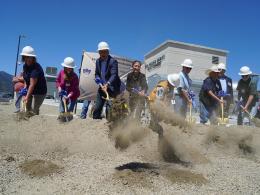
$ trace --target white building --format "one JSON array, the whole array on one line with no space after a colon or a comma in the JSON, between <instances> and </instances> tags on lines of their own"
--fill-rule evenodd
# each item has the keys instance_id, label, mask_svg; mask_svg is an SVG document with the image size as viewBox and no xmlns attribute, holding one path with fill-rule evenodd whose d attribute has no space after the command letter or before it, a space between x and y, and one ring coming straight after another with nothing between
<instances>
[{"instance_id":1,"label":"white building","mask_svg":"<svg viewBox=\"0 0 260 195\"><path fill-rule=\"evenodd\" d=\"M195 82L192 83L199 85L206 77L205 71L213 65L221 62L226 64L227 57L228 51L192 44L180 42L168 40L163 43L149 52L145 56L145 61L146 75L150 90L159 80L166 79L167 75L171 73L177 73L181 71L181 63L187 58L193 60L194 67L190 74L191 79Z\"/></svg>"}]
</instances>

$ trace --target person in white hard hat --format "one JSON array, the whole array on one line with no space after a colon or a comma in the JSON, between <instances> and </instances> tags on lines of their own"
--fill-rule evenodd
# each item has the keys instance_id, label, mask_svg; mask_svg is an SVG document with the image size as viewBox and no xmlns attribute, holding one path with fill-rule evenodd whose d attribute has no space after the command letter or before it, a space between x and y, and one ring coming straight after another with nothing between
<instances>
[{"instance_id":1,"label":"person in white hard hat","mask_svg":"<svg viewBox=\"0 0 260 195\"><path fill-rule=\"evenodd\" d=\"M120 93L120 89L121 83L118 73L118 61L108 54L110 49L108 43L104 42L100 42L98 45L98 51L100 56L101 57L96 60L95 79L101 81L103 86L99 88L97 94L96 102L93 114L93 119L102 119L101 115L103 107L106 101L102 96L104 96L104 92L108 93L110 97L115 97Z\"/></svg>"},{"instance_id":2,"label":"person in white hard hat","mask_svg":"<svg viewBox=\"0 0 260 195\"><path fill-rule=\"evenodd\" d=\"M36 57L37 57L34 50L31 46L27 46L22 49L22 51L20 54L22 57L22 62L24 63L23 68L23 77L25 82L25 86L28 90L27 94L24 99L28 113L32 115L39 115L39 109L43 102L47 92L47 87L46 80L44 74L44 72L41 66L37 61Z\"/></svg>"},{"instance_id":3,"label":"person in white hard hat","mask_svg":"<svg viewBox=\"0 0 260 195\"><path fill-rule=\"evenodd\" d=\"M152 101L153 102L158 100L163 102L167 105L170 105L172 99L173 100L175 98L174 95L174 90L179 84L179 74L172 73L174 74L170 74L167 76L167 80L160 80L152 91L150 92L149 97L150 101Z\"/></svg>"},{"instance_id":4,"label":"person in white hard hat","mask_svg":"<svg viewBox=\"0 0 260 195\"><path fill-rule=\"evenodd\" d=\"M233 88L232 79L229 77L225 75L226 71L226 65L224 63L220 63L218 66L218 68L220 71L219 75L219 79L221 84L222 90L224 92L225 96L223 97L225 101L224 112L224 117L228 119L229 113L230 104L233 104Z\"/></svg>"},{"instance_id":5,"label":"person in white hard hat","mask_svg":"<svg viewBox=\"0 0 260 195\"><path fill-rule=\"evenodd\" d=\"M200 123L204 124L208 122L209 119L212 124L216 124L216 112L219 104L223 103L223 99L222 101L218 96L219 92L222 90L220 82L218 79L219 73L220 72L217 66L213 65L211 68L206 71L206 74L208 74L208 76L203 82L203 84L201 88L199 96L200 104Z\"/></svg>"},{"instance_id":6,"label":"person in white hard hat","mask_svg":"<svg viewBox=\"0 0 260 195\"><path fill-rule=\"evenodd\" d=\"M189 74L191 71L193 67L193 65L192 60L188 59L185 59L181 65L182 66L182 70L180 73L180 84L178 87L178 89L181 99L180 114L184 117L186 117L187 108L189 104L192 104L192 100L189 98L191 91L192 80L190 79Z\"/></svg>"},{"instance_id":7,"label":"person in white hard hat","mask_svg":"<svg viewBox=\"0 0 260 195\"><path fill-rule=\"evenodd\" d=\"M61 64L63 68L59 73L56 79L56 86L58 90L60 98L64 98L66 101L68 108L68 112L73 112L75 105L80 94L79 85L79 80L77 75L74 71L74 68L76 68L76 66L73 58L67 56ZM60 101L60 105L59 110L60 108L60 113L64 113L65 112L63 103L64 102Z\"/></svg>"},{"instance_id":8,"label":"person in white hard hat","mask_svg":"<svg viewBox=\"0 0 260 195\"><path fill-rule=\"evenodd\" d=\"M239 101L241 106L239 110L239 113L237 119L237 123L238 125L242 125L244 116L243 112L251 112L252 109L255 105L258 100L257 85L253 80L251 77L252 72L248 66L244 66L240 68L240 72L238 74L242 77L239 81L237 86L238 96L238 101Z\"/></svg>"},{"instance_id":9,"label":"person in white hard hat","mask_svg":"<svg viewBox=\"0 0 260 195\"><path fill-rule=\"evenodd\" d=\"M163 136L163 129L161 125L158 123L162 120L161 119L160 115L159 117L157 111L152 108L157 104L157 103L162 104L167 107L174 105L172 101L176 100L175 99L174 90L179 84L179 74L173 73L174 74L170 74L167 76L167 80L163 80L159 81L152 91L151 91L149 95L149 99L151 115L150 125L149 126L153 131L158 133L159 137Z\"/></svg>"}]
</instances>

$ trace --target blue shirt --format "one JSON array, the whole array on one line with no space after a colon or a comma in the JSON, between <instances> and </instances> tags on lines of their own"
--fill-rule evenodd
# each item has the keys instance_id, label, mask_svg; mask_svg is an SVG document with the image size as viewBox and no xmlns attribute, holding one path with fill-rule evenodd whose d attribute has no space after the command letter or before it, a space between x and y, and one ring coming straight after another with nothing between
<instances>
[{"instance_id":1,"label":"blue shirt","mask_svg":"<svg viewBox=\"0 0 260 195\"><path fill-rule=\"evenodd\" d=\"M207 77L203 82L203 84L200 91L200 101L204 103L207 107L214 107L216 106L218 102L212 97L207 93L210 91L211 91L217 96L219 91L221 91L222 90L220 82L218 79L215 80L210 77Z\"/></svg>"},{"instance_id":2,"label":"blue shirt","mask_svg":"<svg viewBox=\"0 0 260 195\"><path fill-rule=\"evenodd\" d=\"M108 58L106 58L106 59L101 61L101 79L106 83L107 82L105 76L105 75L107 68L107 62Z\"/></svg>"},{"instance_id":3,"label":"blue shirt","mask_svg":"<svg viewBox=\"0 0 260 195\"><path fill-rule=\"evenodd\" d=\"M183 72L181 72L180 75L180 81L179 88L183 89L184 90L189 91L191 87L192 83L192 81L189 76L189 75Z\"/></svg>"},{"instance_id":4,"label":"blue shirt","mask_svg":"<svg viewBox=\"0 0 260 195\"><path fill-rule=\"evenodd\" d=\"M34 95L43 95L47 93L47 87L46 80L44 74L44 72L40 64L36 63L30 66L26 66L28 65L24 64L23 69L23 76L26 83L27 89L29 88L30 84L30 79L33 78L37 79L37 82L34 89L32 93Z\"/></svg>"}]
</instances>

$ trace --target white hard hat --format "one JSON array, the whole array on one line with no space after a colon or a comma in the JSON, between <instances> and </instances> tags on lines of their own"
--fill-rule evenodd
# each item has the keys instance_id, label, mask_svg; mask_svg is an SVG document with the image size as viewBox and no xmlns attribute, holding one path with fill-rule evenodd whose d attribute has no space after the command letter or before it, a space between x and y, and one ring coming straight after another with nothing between
<instances>
[{"instance_id":1,"label":"white hard hat","mask_svg":"<svg viewBox=\"0 0 260 195\"><path fill-rule=\"evenodd\" d=\"M238 74L242 76L245 75L251 75L252 73L252 72L248 66L244 66L240 68L240 72Z\"/></svg>"},{"instance_id":2,"label":"white hard hat","mask_svg":"<svg viewBox=\"0 0 260 195\"><path fill-rule=\"evenodd\" d=\"M219 66L214 65L209 69L205 71L207 72L205 72L207 75L211 73L212 72L219 73L220 71L218 67Z\"/></svg>"},{"instance_id":3,"label":"white hard hat","mask_svg":"<svg viewBox=\"0 0 260 195\"><path fill-rule=\"evenodd\" d=\"M226 65L223 63L219 63L218 68L222 70L226 70Z\"/></svg>"},{"instance_id":4,"label":"white hard hat","mask_svg":"<svg viewBox=\"0 0 260 195\"><path fill-rule=\"evenodd\" d=\"M185 59L181 65L182 66L190 68L193 68L192 60L190 59Z\"/></svg>"},{"instance_id":5,"label":"white hard hat","mask_svg":"<svg viewBox=\"0 0 260 195\"><path fill-rule=\"evenodd\" d=\"M180 76L178 76L180 75L175 73L173 74L169 74L167 77L168 82L173 86L174 86L174 87L178 85Z\"/></svg>"},{"instance_id":6,"label":"white hard hat","mask_svg":"<svg viewBox=\"0 0 260 195\"><path fill-rule=\"evenodd\" d=\"M103 41L99 43L98 46L98 51L103 50L109 50L109 46L107 42L103 42Z\"/></svg>"},{"instance_id":7,"label":"white hard hat","mask_svg":"<svg viewBox=\"0 0 260 195\"><path fill-rule=\"evenodd\" d=\"M75 68L76 66L73 58L69 57L67 57L63 60L65 61L61 64L63 67L71 68Z\"/></svg>"},{"instance_id":8,"label":"white hard hat","mask_svg":"<svg viewBox=\"0 0 260 195\"><path fill-rule=\"evenodd\" d=\"M36 55L34 49L30 46L26 46L21 50L23 51L19 54L22 56L36 57Z\"/></svg>"}]
</instances>

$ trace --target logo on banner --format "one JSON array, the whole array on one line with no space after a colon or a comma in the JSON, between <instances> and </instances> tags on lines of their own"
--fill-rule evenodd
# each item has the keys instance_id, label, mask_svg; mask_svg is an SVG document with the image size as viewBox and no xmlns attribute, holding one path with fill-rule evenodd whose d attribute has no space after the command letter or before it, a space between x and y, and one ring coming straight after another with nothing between
<instances>
[{"instance_id":1,"label":"logo on banner","mask_svg":"<svg viewBox=\"0 0 260 195\"><path fill-rule=\"evenodd\" d=\"M84 68L83 70L83 74L88 75L91 73L91 70L87 68Z\"/></svg>"}]
</instances>

